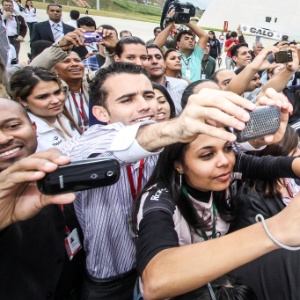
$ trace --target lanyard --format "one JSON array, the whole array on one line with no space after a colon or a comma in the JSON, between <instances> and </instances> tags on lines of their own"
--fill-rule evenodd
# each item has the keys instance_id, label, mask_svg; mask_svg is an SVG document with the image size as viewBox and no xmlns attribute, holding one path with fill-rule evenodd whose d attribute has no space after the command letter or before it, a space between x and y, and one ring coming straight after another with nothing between
<instances>
[{"instance_id":1,"label":"lanyard","mask_svg":"<svg viewBox=\"0 0 300 300\"><path fill-rule=\"evenodd\" d=\"M204 74L206 70L209 63L209 61L208 59L204 68L202 66L202 74Z\"/></svg>"},{"instance_id":2,"label":"lanyard","mask_svg":"<svg viewBox=\"0 0 300 300\"><path fill-rule=\"evenodd\" d=\"M137 197L141 190L143 175L144 164L144 160L143 158L140 162L139 167L138 182L137 189L135 188L134 183L133 176L130 164L126 166L128 178L129 180L130 188L133 201L135 201Z\"/></svg>"},{"instance_id":3,"label":"lanyard","mask_svg":"<svg viewBox=\"0 0 300 300\"><path fill-rule=\"evenodd\" d=\"M75 105L78 110L82 121L82 125L83 129L84 131L84 129L87 124L86 119L85 121L84 106L83 91L81 87L79 94L80 98L80 108L79 106L74 93L72 91L71 94L72 98Z\"/></svg>"},{"instance_id":4,"label":"lanyard","mask_svg":"<svg viewBox=\"0 0 300 300\"><path fill-rule=\"evenodd\" d=\"M214 201L212 200L213 219L213 227L211 239L213 239L217 237L216 232L216 207ZM205 231L206 230L201 229L202 236L205 241L209 240L209 239ZM182 189L183 192L186 197L190 199L188 192L185 186L183 186Z\"/></svg>"}]
</instances>

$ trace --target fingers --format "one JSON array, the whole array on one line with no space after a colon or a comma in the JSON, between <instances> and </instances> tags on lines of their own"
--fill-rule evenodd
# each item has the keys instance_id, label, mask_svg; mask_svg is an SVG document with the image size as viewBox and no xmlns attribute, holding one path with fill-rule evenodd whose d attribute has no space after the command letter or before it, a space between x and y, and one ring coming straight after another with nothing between
<instances>
[{"instance_id":1,"label":"fingers","mask_svg":"<svg viewBox=\"0 0 300 300\"><path fill-rule=\"evenodd\" d=\"M85 30L77 28L72 32L67 33L58 43L64 51L72 48L75 46L77 47L83 45L84 45L84 37L83 33Z\"/></svg>"}]
</instances>

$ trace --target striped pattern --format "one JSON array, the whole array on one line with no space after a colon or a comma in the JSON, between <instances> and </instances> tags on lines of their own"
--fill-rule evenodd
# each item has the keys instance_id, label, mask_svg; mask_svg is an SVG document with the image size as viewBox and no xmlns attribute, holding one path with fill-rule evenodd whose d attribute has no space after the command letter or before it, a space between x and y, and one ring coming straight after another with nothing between
<instances>
[{"instance_id":1,"label":"striped pattern","mask_svg":"<svg viewBox=\"0 0 300 300\"><path fill-rule=\"evenodd\" d=\"M106 278L119 275L128 271L135 267L136 255L134 238L130 234L129 226L132 207L133 203L126 171L125 162L121 162L121 174L120 179L115 185L86 191L78 192L75 203L75 207L78 218L84 234L84 248L87 254L87 259L86 266L90 275L97 278ZM112 156L113 153L105 151L110 145L118 130L124 127L119 122L108 126L95 125L91 127L79 138L74 139L66 143L62 149L64 153L75 160L88 158L91 154L99 153L102 156ZM154 168L157 160L157 156L153 156L146 159L143 174L143 185L146 183ZM135 186L137 186L137 182L139 162L132 163L132 168Z\"/></svg>"}]
</instances>

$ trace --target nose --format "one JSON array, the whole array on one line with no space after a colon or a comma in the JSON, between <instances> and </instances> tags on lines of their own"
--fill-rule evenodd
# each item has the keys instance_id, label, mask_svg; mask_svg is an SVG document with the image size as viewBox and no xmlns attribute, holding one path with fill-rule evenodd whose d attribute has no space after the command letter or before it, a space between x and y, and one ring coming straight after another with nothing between
<instances>
[{"instance_id":1,"label":"nose","mask_svg":"<svg viewBox=\"0 0 300 300\"><path fill-rule=\"evenodd\" d=\"M141 66L142 66L142 62L140 58L138 56L136 59L135 57L134 64Z\"/></svg>"},{"instance_id":2,"label":"nose","mask_svg":"<svg viewBox=\"0 0 300 300\"><path fill-rule=\"evenodd\" d=\"M4 131L0 130L0 144L6 144L12 140L13 140L14 137L12 135L8 135L2 132Z\"/></svg>"},{"instance_id":3,"label":"nose","mask_svg":"<svg viewBox=\"0 0 300 300\"><path fill-rule=\"evenodd\" d=\"M218 154L217 167L221 167L228 166L229 162L228 156L222 151Z\"/></svg>"},{"instance_id":4,"label":"nose","mask_svg":"<svg viewBox=\"0 0 300 300\"><path fill-rule=\"evenodd\" d=\"M138 99L138 106L137 108L138 112L147 111L151 110L150 109L150 106L148 102L143 96L139 96Z\"/></svg>"}]
</instances>

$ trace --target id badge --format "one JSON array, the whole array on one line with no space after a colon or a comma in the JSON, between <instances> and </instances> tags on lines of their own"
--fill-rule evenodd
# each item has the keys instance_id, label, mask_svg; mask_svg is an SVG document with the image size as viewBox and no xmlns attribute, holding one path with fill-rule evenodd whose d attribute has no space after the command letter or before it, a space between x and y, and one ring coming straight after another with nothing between
<instances>
[{"instance_id":1,"label":"id badge","mask_svg":"<svg viewBox=\"0 0 300 300\"><path fill-rule=\"evenodd\" d=\"M70 261L71 261L77 252L82 248L79 237L78 232L76 227L65 239L65 245L68 256Z\"/></svg>"},{"instance_id":2,"label":"id badge","mask_svg":"<svg viewBox=\"0 0 300 300\"><path fill-rule=\"evenodd\" d=\"M186 69L186 77L190 78L191 75L190 70L191 69Z\"/></svg>"},{"instance_id":3,"label":"id badge","mask_svg":"<svg viewBox=\"0 0 300 300\"><path fill-rule=\"evenodd\" d=\"M201 78L202 80L206 79L206 74L201 74Z\"/></svg>"}]
</instances>

